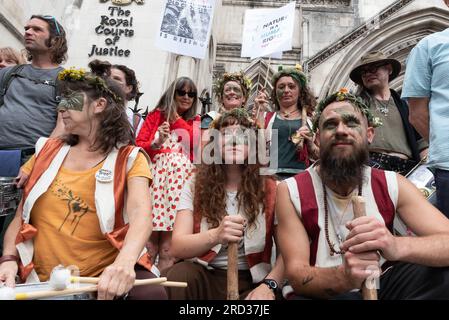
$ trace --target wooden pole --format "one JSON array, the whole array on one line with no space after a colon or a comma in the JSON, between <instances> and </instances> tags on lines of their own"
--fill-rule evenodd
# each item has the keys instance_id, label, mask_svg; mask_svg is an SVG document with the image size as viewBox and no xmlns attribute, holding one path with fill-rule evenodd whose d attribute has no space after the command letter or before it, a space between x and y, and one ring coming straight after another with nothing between
<instances>
[{"instance_id":1,"label":"wooden pole","mask_svg":"<svg viewBox=\"0 0 449 320\"><path fill-rule=\"evenodd\" d=\"M238 245L237 241L232 243L228 243L228 247L227 252L228 256L227 279L227 300L239 300L238 277Z\"/></svg>"},{"instance_id":2,"label":"wooden pole","mask_svg":"<svg viewBox=\"0 0 449 320\"><path fill-rule=\"evenodd\" d=\"M156 281L155 283L151 282L145 282L148 280L155 280L153 279L136 279L134 283L134 286L142 285L151 284L159 285L167 287L187 287L187 282L182 282L166 281L162 282ZM70 282L77 283L75 282L83 283L87 283L96 284L100 281L98 277L72 277ZM159 278L154 278L157 279Z\"/></svg>"},{"instance_id":3,"label":"wooden pole","mask_svg":"<svg viewBox=\"0 0 449 320\"><path fill-rule=\"evenodd\" d=\"M361 287L362 295L364 300L377 300L377 292L376 288L375 279L373 278L367 278L362 284L362 289ZM363 197L359 196L353 196L352 198L353 206L354 218L358 218L366 215L365 199Z\"/></svg>"},{"instance_id":4,"label":"wooden pole","mask_svg":"<svg viewBox=\"0 0 449 320\"><path fill-rule=\"evenodd\" d=\"M270 55L267 65L267 70L264 79L264 84L263 89L265 89L268 81L269 72L271 63L271 57ZM255 119L255 121L257 121L259 116L260 110L260 103L257 108ZM256 94L256 98L259 91L259 89L257 93Z\"/></svg>"},{"instance_id":5,"label":"wooden pole","mask_svg":"<svg viewBox=\"0 0 449 320\"><path fill-rule=\"evenodd\" d=\"M307 126L307 106L303 106L302 108L301 123L301 127L306 126ZM304 138L303 138L299 141L298 145L298 149L302 149L304 144Z\"/></svg>"}]
</instances>

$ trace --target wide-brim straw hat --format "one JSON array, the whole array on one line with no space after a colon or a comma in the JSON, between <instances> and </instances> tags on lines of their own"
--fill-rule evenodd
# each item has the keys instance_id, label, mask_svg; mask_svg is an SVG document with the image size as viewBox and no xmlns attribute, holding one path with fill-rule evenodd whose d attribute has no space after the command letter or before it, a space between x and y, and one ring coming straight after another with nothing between
<instances>
[{"instance_id":1,"label":"wide-brim straw hat","mask_svg":"<svg viewBox=\"0 0 449 320\"><path fill-rule=\"evenodd\" d=\"M401 70L401 63L395 59L389 58L383 53L379 51L375 51L367 54L361 57L360 62L356 66L350 73L350 79L359 85L363 85L362 77L361 76L361 72L362 68L368 65L377 63L382 62L389 63L392 67L392 72L389 76L389 81L390 81L397 77Z\"/></svg>"}]
</instances>

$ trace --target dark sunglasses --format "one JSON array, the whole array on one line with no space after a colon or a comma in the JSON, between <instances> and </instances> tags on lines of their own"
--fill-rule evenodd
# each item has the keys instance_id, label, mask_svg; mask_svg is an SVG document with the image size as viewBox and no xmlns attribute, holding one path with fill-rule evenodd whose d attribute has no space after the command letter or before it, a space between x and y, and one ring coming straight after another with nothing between
<instances>
[{"instance_id":1,"label":"dark sunglasses","mask_svg":"<svg viewBox=\"0 0 449 320\"><path fill-rule=\"evenodd\" d=\"M366 75L368 73L373 73L377 72L377 70L381 67L388 65L388 63L383 63L381 64L369 65L361 69L361 72L360 70L361 75Z\"/></svg>"},{"instance_id":2,"label":"dark sunglasses","mask_svg":"<svg viewBox=\"0 0 449 320\"><path fill-rule=\"evenodd\" d=\"M197 96L197 92L189 92L182 90L176 90L176 94L181 97L185 96L187 94L189 98L195 98Z\"/></svg>"},{"instance_id":3,"label":"dark sunglasses","mask_svg":"<svg viewBox=\"0 0 449 320\"><path fill-rule=\"evenodd\" d=\"M62 34L61 33L57 22L54 16L48 15L44 15L42 16L38 16L40 17L47 21L47 22L49 21L53 22L54 25L58 36Z\"/></svg>"}]
</instances>

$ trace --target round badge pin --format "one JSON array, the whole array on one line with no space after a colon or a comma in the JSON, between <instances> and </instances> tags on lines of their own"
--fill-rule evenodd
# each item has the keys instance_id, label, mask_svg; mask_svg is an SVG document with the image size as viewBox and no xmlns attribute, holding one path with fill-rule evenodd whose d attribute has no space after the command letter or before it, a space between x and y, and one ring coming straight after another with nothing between
<instances>
[{"instance_id":1,"label":"round badge pin","mask_svg":"<svg viewBox=\"0 0 449 320\"><path fill-rule=\"evenodd\" d=\"M112 182L113 178L113 175L111 170L103 169L101 169L96 172L96 179L100 182L106 183L108 182Z\"/></svg>"}]
</instances>

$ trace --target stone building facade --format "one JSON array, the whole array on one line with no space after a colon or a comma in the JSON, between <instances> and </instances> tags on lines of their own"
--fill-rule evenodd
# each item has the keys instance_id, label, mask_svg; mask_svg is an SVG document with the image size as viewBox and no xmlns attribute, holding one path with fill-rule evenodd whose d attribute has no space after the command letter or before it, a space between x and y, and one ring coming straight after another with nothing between
<instances>
[{"instance_id":1,"label":"stone building facade","mask_svg":"<svg viewBox=\"0 0 449 320\"><path fill-rule=\"evenodd\" d=\"M153 44L159 27L164 0L147 0L140 5L135 1L120 8L130 11L128 19L132 17L132 36L122 34L119 40L109 47L105 43L106 36L96 31L104 15L110 15L111 0L0 0L0 46L22 47L23 25L33 13L54 15L67 29L69 40L69 58L65 66L85 67L91 59L97 58L127 65L135 70L144 93L139 107L151 109L170 82L178 76L185 75L195 80L202 95L211 94L212 80L225 71L243 70L254 80L252 99L259 85L270 86L266 79L274 73L279 65L293 65L300 63L309 76L312 89L319 98L343 86L354 89L354 85L349 79L348 74L363 54L372 50L381 50L404 63L409 52L421 38L431 33L445 29L449 26L449 10L441 0L296 0L295 25L292 51L284 52L281 60L261 58L253 60L240 57L242 34L245 10L256 8L275 8L288 4L289 0L270 1L266 0L216 0L213 27L206 59L198 59L177 55L160 50ZM404 71L392 82L392 87L400 90ZM92 47L108 49L107 55L88 55L94 51ZM130 53L125 56L126 50Z\"/></svg>"}]
</instances>

